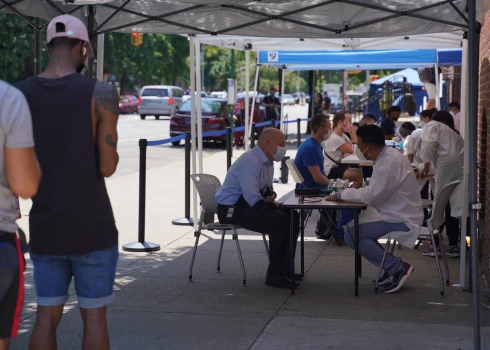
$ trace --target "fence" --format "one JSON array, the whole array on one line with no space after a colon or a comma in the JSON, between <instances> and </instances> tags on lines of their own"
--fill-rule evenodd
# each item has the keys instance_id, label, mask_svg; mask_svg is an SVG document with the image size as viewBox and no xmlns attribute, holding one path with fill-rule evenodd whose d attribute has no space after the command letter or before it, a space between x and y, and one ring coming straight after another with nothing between
<instances>
[{"instance_id":1,"label":"fence","mask_svg":"<svg viewBox=\"0 0 490 350\"><path fill-rule=\"evenodd\" d=\"M122 247L123 251L140 252L148 252L160 250L160 246L154 243L145 241L146 196L146 159L147 147L159 146L183 140L185 140L185 213L184 217L173 220L171 224L191 226L194 224L190 214L191 198L191 136L190 132L181 135L161 140L155 140L139 139L140 154L139 177L139 200L138 223L138 241L127 244ZM244 131L246 127L242 126L233 128L229 127L224 130L201 133L203 138L208 137L222 135L226 135L227 169L231 168L233 152L233 133ZM255 137L260 135L261 128L268 126L276 127L275 120L252 124L251 135L251 148L255 147ZM283 121L283 124L297 123L297 138L298 148L301 143L301 122L312 120L307 118Z\"/></svg>"}]
</instances>

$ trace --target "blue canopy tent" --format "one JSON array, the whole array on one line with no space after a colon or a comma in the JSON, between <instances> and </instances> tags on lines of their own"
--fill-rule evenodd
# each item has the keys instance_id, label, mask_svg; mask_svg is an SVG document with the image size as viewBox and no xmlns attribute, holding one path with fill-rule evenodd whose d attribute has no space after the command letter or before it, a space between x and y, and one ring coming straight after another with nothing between
<instances>
[{"instance_id":1,"label":"blue canopy tent","mask_svg":"<svg viewBox=\"0 0 490 350\"><path fill-rule=\"evenodd\" d=\"M429 49L425 50L364 50L354 51L350 50L336 51L259 51L258 64L291 70L346 70L353 69L357 70L362 69L366 70L408 68L431 67L435 64L444 65L461 65L462 57L462 50L458 49L438 50Z\"/></svg>"},{"instance_id":2,"label":"blue canopy tent","mask_svg":"<svg viewBox=\"0 0 490 350\"><path fill-rule=\"evenodd\" d=\"M434 65L445 66L461 65L462 59L462 49L447 49L443 50L425 49L423 50L361 50L355 51L351 50L333 51L260 51L258 57L258 64L289 70L367 70L413 68L434 67ZM401 82L404 76L412 86L412 92L416 101L416 110L418 115L424 99L427 94L423 87L424 84L420 81L417 70L412 69L407 69L374 82L370 85L370 95L374 94L386 80L392 80L399 76ZM378 116L382 114L378 102L372 102L368 107L368 111ZM400 98L394 101L394 105L402 105L404 100ZM443 95L443 106L445 97Z\"/></svg>"}]
</instances>

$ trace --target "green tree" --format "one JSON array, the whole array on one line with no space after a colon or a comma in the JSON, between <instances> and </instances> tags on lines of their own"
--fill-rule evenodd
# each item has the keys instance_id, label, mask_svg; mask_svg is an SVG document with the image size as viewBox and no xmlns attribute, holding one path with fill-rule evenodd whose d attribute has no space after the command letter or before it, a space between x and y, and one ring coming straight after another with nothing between
<instances>
[{"instance_id":1,"label":"green tree","mask_svg":"<svg viewBox=\"0 0 490 350\"><path fill-rule=\"evenodd\" d=\"M179 81L188 79L189 69L188 56L189 48L187 38L175 35L149 34L144 34L142 46L135 46L131 45L130 34L120 33L111 33L106 35L105 46L105 58L104 67L106 71L117 76L121 83L122 92L129 84L128 77L133 75L140 84L177 84Z\"/></svg>"},{"instance_id":2,"label":"green tree","mask_svg":"<svg viewBox=\"0 0 490 350\"><path fill-rule=\"evenodd\" d=\"M21 18L15 15L0 13L0 32L3 38L0 42L0 78L10 83L22 80L34 75L34 57L35 29ZM47 55L45 46L46 32L44 29L41 33L41 70L47 63ZM42 25L46 21L41 21Z\"/></svg>"}]
</instances>

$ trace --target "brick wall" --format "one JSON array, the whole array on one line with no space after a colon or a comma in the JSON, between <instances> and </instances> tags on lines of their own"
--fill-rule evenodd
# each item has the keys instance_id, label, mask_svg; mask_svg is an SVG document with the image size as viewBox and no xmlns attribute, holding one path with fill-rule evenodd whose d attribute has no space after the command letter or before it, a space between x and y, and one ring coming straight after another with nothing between
<instances>
[{"instance_id":1,"label":"brick wall","mask_svg":"<svg viewBox=\"0 0 490 350\"><path fill-rule=\"evenodd\" d=\"M479 87L478 120L478 160L480 165L478 174L479 188L479 201L483 204L483 209L480 214L480 219L485 219L485 230L486 236L490 235L490 209L485 211L485 208L490 208L490 152L486 151L490 149L488 134L487 119L490 115L490 65L489 61L490 55L490 13L486 15L485 24L482 29L480 44L480 50ZM490 268L489 264L490 252L490 240L483 237L481 249L482 254L481 258L482 268L485 273L486 281L490 281Z\"/></svg>"}]
</instances>

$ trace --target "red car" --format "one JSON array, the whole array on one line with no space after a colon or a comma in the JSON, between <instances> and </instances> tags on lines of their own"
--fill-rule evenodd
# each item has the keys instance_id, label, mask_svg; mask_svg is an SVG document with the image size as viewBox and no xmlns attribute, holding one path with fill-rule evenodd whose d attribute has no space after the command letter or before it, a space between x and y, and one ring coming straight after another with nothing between
<instances>
[{"instance_id":1,"label":"red car","mask_svg":"<svg viewBox=\"0 0 490 350\"><path fill-rule=\"evenodd\" d=\"M119 104L120 110L122 114L130 114L134 113L137 114L138 112L138 99L136 96L130 95L121 95Z\"/></svg>"},{"instance_id":2,"label":"red car","mask_svg":"<svg viewBox=\"0 0 490 350\"><path fill-rule=\"evenodd\" d=\"M227 100L215 98L202 98L202 128L203 132L208 132L224 130L230 126L230 120L232 117L231 109L227 104ZM191 131L191 100L187 100L175 113L171 118L170 125L170 136L173 137ZM206 137L202 140L210 140L226 142L226 135L218 135L214 136ZM179 146L180 140L172 143L175 146Z\"/></svg>"}]
</instances>

